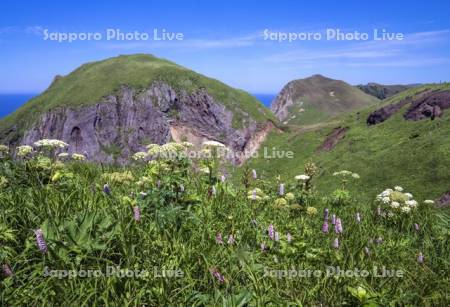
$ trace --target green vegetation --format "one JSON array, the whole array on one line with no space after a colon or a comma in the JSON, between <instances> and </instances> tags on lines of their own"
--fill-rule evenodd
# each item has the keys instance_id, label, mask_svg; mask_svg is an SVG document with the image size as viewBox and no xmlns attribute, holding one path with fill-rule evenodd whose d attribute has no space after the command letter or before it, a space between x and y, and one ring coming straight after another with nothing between
<instances>
[{"instance_id":1,"label":"green vegetation","mask_svg":"<svg viewBox=\"0 0 450 307\"><path fill-rule=\"evenodd\" d=\"M351 111L379 103L378 99L363 92L357 88L339 80L330 79L320 75L315 75L308 78L292 81L288 86L292 89L291 98L295 104L289 108L289 115L283 122L287 121L289 124L300 125L319 123L329 118Z\"/></svg>"},{"instance_id":2,"label":"green vegetation","mask_svg":"<svg viewBox=\"0 0 450 307\"><path fill-rule=\"evenodd\" d=\"M218 101L234 113L234 122L235 127L241 127L244 120L249 117L259 122L264 122L268 119L275 120L272 114L253 96L241 90L234 89L214 79L208 78L167 60L157 58L153 56L144 54L125 55L96 62L88 63L83 65L65 77L57 77L47 90L40 95L32 99L12 114L0 121L0 135L4 136L12 127L16 126L13 138L19 136L45 112L60 107L80 107L101 102L103 97L117 93L121 86L132 87L138 91L149 87L154 81L162 81L173 87L177 91L184 90L191 93L200 89L204 89Z\"/></svg>"},{"instance_id":3,"label":"green vegetation","mask_svg":"<svg viewBox=\"0 0 450 307\"><path fill-rule=\"evenodd\" d=\"M426 198L436 199L450 188L450 146L448 140L450 133L450 112L444 112L443 117L434 120L410 121L403 120L403 115L407 106L381 124L368 127L366 123L367 118L371 112L384 105L395 103L407 97L412 97L426 89L439 90L450 90L450 84L441 84L427 85L402 92L378 105L370 107L360 111L342 115L329 121L310 126L290 126L290 132L286 133L273 132L262 146L271 149L294 152L294 159L264 159L262 148L258 158L248 162L250 167L259 169L265 173L274 176L278 175L290 177L294 175L298 166L308 161L314 161L319 167L318 177L321 179L318 185L322 191L331 192L330 173L340 169L350 169L360 174L362 178L354 188L354 192L364 191L364 195L369 195L394 184L400 184ZM329 152L317 152L317 148L321 145L331 131L337 127L349 127L344 139L340 140L336 147Z\"/></svg>"},{"instance_id":4,"label":"green vegetation","mask_svg":"<svg viewBox=\"0 0 450 307\"><path fill-rule=\"evenodd\" d=\"M47 153L24 150L20 159L13 161L7 153L7 147L1 147L0 176L0 262L3 271L0 281L0 304L5 306L26 305L150 305L154 306L181 305L197 306L212 305L235 306L253 305L362 306L412 305L429 306L448 306L449 270L449 218L434 208L419 195L410 196L399 187L382 193L378 198L384 202L375 201L376 195L362 190L352 194L351 187L364 178L347 171L317 178L315 165L294 165L297 179L269 180L257 170L253 172L246 169L234 185L229 178L221 178L222 161L215 154L209 158L190 160L180 155L169 160L157 155L168 151L180 151L191 146L171 143L163 146L152 146L150 151L156 159L148 163L142 162L124 168L108 167L103 168L80 161L57 161L50 149ZM383 198L403 206L411 206L408 212L392 209ZM334 192L329 194L317 187L325 179ZM211 142L204 150L213 150L217 143Z\"/></svg>"}]
</instances>

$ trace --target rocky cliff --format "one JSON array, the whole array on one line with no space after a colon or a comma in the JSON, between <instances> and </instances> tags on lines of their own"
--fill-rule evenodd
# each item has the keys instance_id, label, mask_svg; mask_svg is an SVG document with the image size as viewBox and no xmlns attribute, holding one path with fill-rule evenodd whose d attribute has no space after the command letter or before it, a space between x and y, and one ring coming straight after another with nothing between
<instances>
[{"instance_id":1,"label":"rocky cliff","mask_svg":"<svg viewBox=\"0 0 450 307\"><path fill-rule=\"evenodd\" d=\"M69 153L85 153L89 159L94 161L126 163L133 153L144 150L149 143L163 144L169 141L188 141L200 146L203 141L214 140L224 143L234 154L233 162L240 163L247 158L249 152L256 150L260 143L273 126L273 119L266 115L266 110L255 100L248 100L251 96L211 79L203 81L212 86L193 86L185 87L177 82L171 82L157 76L145 87L134 85L119 74L122 85L107 95L103 95L97 102L84 104L58 103L48 99L42 99L39 104L34 100L2 123L1 138L12 145L23 144L31 144L37 140L45 138L60 139L69 144ZM69 95L56 94L53 84L42 96L56 97L62 101L72 99ZM195 82L204 77L190 71L183 81ZM85 84L81 90L92 91L90 87L101 86L100 84ZM251 116L250 111L259 112L257 116ZM242 101L239 97L245 97L248 101ZM221 91L221 95L217 95L218 87ZM51 108L45 107L49 104L53 104ZM181 75L186 71L180 70ZM67 82L66 86L72 85Z\"/></svg>"}]
</instances>

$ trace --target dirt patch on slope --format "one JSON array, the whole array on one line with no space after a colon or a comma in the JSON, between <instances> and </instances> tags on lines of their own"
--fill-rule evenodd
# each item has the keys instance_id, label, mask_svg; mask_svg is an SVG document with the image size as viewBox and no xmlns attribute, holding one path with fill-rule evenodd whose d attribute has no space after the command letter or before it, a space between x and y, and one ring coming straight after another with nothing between
<instances>
[{"instance_id":1,"label":"dirt patch on slope","mask_svg":"<svg viewBox=\"0 0 450 307\"><path fill-rule=\"evenodd\" d=\"M337 145L340 140L344 138L346 133L349 129L348 127L337 127L328 135L326 139L317 149L317 151L330 151Z\"/></svg>"}]
</instances>

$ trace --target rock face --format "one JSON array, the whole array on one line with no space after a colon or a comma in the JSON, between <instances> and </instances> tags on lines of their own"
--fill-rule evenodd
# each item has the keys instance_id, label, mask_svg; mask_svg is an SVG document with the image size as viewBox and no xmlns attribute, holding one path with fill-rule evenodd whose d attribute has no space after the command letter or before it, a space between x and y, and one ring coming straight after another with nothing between
<instances>
[{"instance_id":1,"label":"rock face","mask_svg":"<svg viewBox=\"0 0 450 307\"><path fill-rule=\"evenodd\" d=\"M25 144L30 144L37 140L45 138L54 138L62 140L69 144L69 153L87 153L88 159L94 161L126 163L134 152L145 150L145 145L152 143L162 144L171 140L182 141L191 141L195 144L199 144L205 140L215 140L223 143L236 153L242 153L250 143L254 147L252 135L257 135L260 139L259 131L265 131L266 125L250 121L242 128L232 128L233 114L204 90L188 93L183 90L177 92L168 85L162 82L154 82L148 89L139 91L126 87L121 87L117 94L106 97L99 103L85 107L73 108L60 107L43 114L39 120L25 133L20 143ZM239 163L241 158L236 158L234 162Z\"/></svg>"},{"instance_id":2,"label":"rock face","mask_svg":"<svg viewBox=\"0 0 450 307\"><path fill-rule=\"evenodd\" d=\"M385 106L371 113L367 119L367 125L373 125L378 124L386 120L399 111L406 105L411 104L403 116L407 120L422 120L428 118L434 119L434 118L442 116L444 110L450 108L450 91L445 91L439 92L425 91L416 98L409 97L397 103Z\"/></svg>"}]
</instances>

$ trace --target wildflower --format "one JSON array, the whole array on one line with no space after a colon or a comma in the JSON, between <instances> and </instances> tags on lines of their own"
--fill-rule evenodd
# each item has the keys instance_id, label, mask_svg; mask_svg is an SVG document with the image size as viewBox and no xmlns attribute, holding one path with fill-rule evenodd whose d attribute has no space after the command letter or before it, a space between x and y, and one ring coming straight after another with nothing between
<instances>
[{"instance_id":1,"label":"wildflower","mask_svg":"<svg viewBox=\"0 0 450 307\"><path fill-rule=\"evenodd\" d=\"M425 199L424 204L430 204L428 205L434 204L434 201L432 200L426 200Z\"/></svg>"},{"instance_id":2,"label":"wildflower","mask_svg":"<svg viewBox=\"0 0 450 307\"><path fill-rule=\"evenodd\" d=\"M161 181L159 180L157 180L156 184L157 188L160 188L161 186Z\"/></svg>"},{"instance_id":3,"label":"wildflower","mask_svg":"<svg viewBox=\"0 0 450 307\"><path fill-rule=\"evenodd\" d=\"M133 209L134 216L134 220L137 222L140 222L141 218L141 212L139 206L135 206Z\"/></svg>"},{"instance_id":4,"label":"wildflower","mask_svg":"<svg viewBox=\"0 0 450 307\"><path fill-rule=\"evenodd\" d=\"M180 184L179 189L179 190L182 194L185 190L185 188L183 184Z\"/></svg>"},{"instance_id":5,"label":"wildflower","mask_svg":"<svg viewBox=\"0 0 450 307\"><path fill-rule=\"evenodd\" d=\"M61 153L56 156L60 159L65 159L69 157L69 154L67 153Z\"/></svg>"},{"instance_id":6,"label":"wildflower","mask_svg":"<svg viewBox=\"0 0 450 307\"><path fill-rule=\"evenodd\" d=\"M33 149L31 146L25 145L23 146L21 146L17 147L17 156L23 158L32 153Z\"/></svg>"},{"instance_id":7,"label":"wildflower","mask_svg":"<svg viewBox=\"0 0 450 307\"><path fill-rule=\"evenodd\" d=\"M230 245L236 244L235 243L236 241L233 235L231 233L228 237L228 239L227 243Z\"/></svg>"},{"instance_id":8,"label":"wildflower","mask_svg":"<svg viewBox=\"0 0 450 307\"><path fill-rule=\"evenodd\" d=\"M274 201L274 206L277 207L283 207L287 205L287 203L286 199L282 198L279 198Z\"/></svg>"},{"instance_id":9,"label":"wildflower","mask_svg":"<svg viewBox=\"0 0 450 307\"><path fill-rule=\"evenodd\" d=\"M318 211L317 210L315 207L307 207L306 213L311 216L316 215Z\"/></svg>"},{"instance_id":10,"label":"wildflower","mask_svg":"<svg viewBox=\"0 0 450 307\"><path fill-rule=\"evenodd\" d=\"M393 201L390 206L391 208L396 209L400 207L400 203L395 201Z\"/></svg>"},{"instance_id":11,"label":"wildflower","mask_svg":"<svg viewBox=\"0 0 450 307\"><path fill-rule=\"evenodd\" d=\"M417 233L420 229L420 225L417 223L415 223L414 226L415 231L417 231Z\"/></svg>"},{"instance_id":12,"label":"wildflower","mask_svg":"<svg viewBox=\"0 0 450 307\"><path fill-rule=\"evenodd\" d=\"M277 243L280 239L279 233L277 232L275 232L274 237L274 241L277 241Z\"/></svg>"},{"instance_id":13,"label":"wildflower","mask_svg":"<svg viewBox=\"0 0 450 307\"><path fill-rule=\"evenodd\" d=\"M136 152L132 157L133 160L138 161L144 161L148 156L149 155L145 152Z\"/></svg>"},{"instance_id":14,"label":"wildflower","mask_svg":"<svg viewBox=\"0 0 450 307\"><path fill-rule=\"evenodd\" d=\"M86 160L86 157L85 156L81 154L73 153L72 155L72 159L78 161L82 161Z\"/></svg>"},{"instance_id":15,"label":"wildflower","mask_svg":"<svg viewBox=\"0 0 450 307\"><path fill-rule=\"evenodd\" d=\"M66 143L62 141L54 139L43 139L34 143L34 146L39 147L49 148L53 149L60 148L62 149L67 147L70 146Z\"/></svg>"},{"instance_id":16,"label":"wildflower","mask_svg":"<svg viewBox=\"0 0 450 307\"><path fill-rule=\"evenodd\" d=\"M417 255L417 260L419 264L422 264L424 261L424 257L422 253L423 252L419 252L418 257Z\"/></svg>"},{"instance_id":17,"label":"wildflower","mask_svg":"<svg viewBox=\"0 0 450 307\"><path fill-rule=\"evenodd\" d=\"M295 195L293 193L289 192L287 194L286 192L285 199L288 199L286 200L291 201L295 199Z\"/></svg>"},{"instance_id":18,"label":"wildflower","mask_svg":"<svg viewBox=\"0 0 450 307\"><path fill-rule=\"evenodd\" d=\"M257 179L257 173L255 169L252 169L252 175L253 179Z\"/></svg>"},{"instance_id":19,"label":"wildflower","mask_svg":"<svg viewBox=\"0 0 450 307\"><path fill-rule=\"evenodd\" d=\"M216 188L217 187L213 186L211 188L211 193L212 195L216 195L216 191L217 193L216 189Z\"/></svg>"},{"instance_id":20,"label":"wildflower","mask_svg":"<svg viewBox=\"0 0 450 307\"><path fill-rule=\"evenodd\" d=\"M381 208L379 205L377 208L377 215L380 216L381 216Z\"/></svg>"},{"instance_id":21,"label":"wildflower","mask_svg":"<svg viewBox=\"0 0 450 307\"><path fill-rule=\"evenodd\" d=\"M291 234L289 233L287 233L286 238L287 236L287 241L290 242L291 242L293 238Z\"/></svg>"},{"instance_id":22,"label":"wildflower","mask_svg":"<svg viewBox=\"0 0 450 307\"><path fill-rule=\"evenodd\" d=\"M225 280L224 276L220 274L220 272L216 269L211 269L211 274L221 283L223 283Z\"/></svg>"},{"instance_id":23,"label":"wildflower","mask_svg":"<svg viewBox=\"0 0 450 307\"><path fill-rule=\"evenodd\" d=\"M404 194L408 199L412 199L413 197L414 196L410 193L404 193Z\"/></svg>"},{"instance_id":24,"label":"wildflower","mask_svg":"<svg viewBox=\"0 0 450 307\"><path fill-rule=\"evenodd\" d=\"M262 244L261 242L260 247L261 252L264 252L268 250L267 246L263 243Z\"/></svg>"},{"instance_id":25,"label":"wildflower","mask_svg":"<svg viewBox=\"0 0 450 307\"><path fill-rule=\"evenodd\" d=\"M355 218L357 223L360 223L361 221L361 216L359 212L357 212Z\"/></svg>"},{"instance_id":26,"label":"wildflower","mask_svg":"<svg viewBox=\"0 0 450 307\"><path fill-rule=\"evenodd\" d=\"M359 179L360 178L359 174L355 173L354 172L351 176L356 179Z\"/></svg>"},{"instance_id":27,"label":"wildflower","mask_svg":"<svg viewBox=\"0 0 450 307\"><path fill-rule=\"evenodd\" d=\"M336 215L334 214L333 213L331 221L332 225L335 225L336 223Z\"/></svg>"},{"instance_id":28,"label":"wildflower","mask_svg":"<svg viewBox=\"0 0 450 307\"><path fill-rule=\"evenodd\" d=\"M281 183L279 186L279 193L277 193L281 196L283 196L285 192L285 184Z\"/></svg>"},{"instance_id":29,"label":"wildflower","mask_svg":"<svg viewBox=\"0 0 450 307\"><path fill-rule=\"evenodd\" d=\"M411 210L411 208L406 206L404 207L403 208L402 206L401 211L405 213L409 213Z\"/></svg>"},{"instance_id":30,"label":"wildflower","mask_svg":"<svg viewBox=\"0 0 450 307\"><path fill-rule=\"evenodd\" d=\"M328 233L329 229L328 221L326 220L325 220L322 227L322 232L324 233Z\"/></svg>"},{"instance_id":31,"label":"wildflower","mask_svg":"<svg viewBox=\"0 0 450 307\"><path fill-rule=\"evenodd\" d=\"M253 226L257 227L258 225L257 221L254 219L252 219L251 222Z\"/></svg>"},{"instance_id":32,"label":"wildflower","mask_svg":"<svg viewBox=\"0 0 450 307\"><path fill-rule=\"evenodd\" d=\"M221 182L224 183L225 183L226 179L227 178L223 175L221 175L220 179L221 177Z\"/></svg>"},{"instance_id":33,"label":"wildflower","mask_svg":"<svg viewBox=\"0 0 450 307\"><path fill-rule=\"evenodd\" d=\"M274 240L275 236L275 232L274 227L271 223L268 228L268 235L271 240Z\"/></svg>"},{"instance_id":34,"label":"wildflower","mask_svg":"<svg viewBox=\"0 0 450 307\"><path fill-rule=\"evenodd\" d=\"M364 252L366 255L370 255L370 250L367 246L365 247L364 248Z\"/></svg>"},{"instance_id":35,"label":"wildflower","mask_svg":"<svg viewBox=\"0 0 450 307\"><path fill-rule=\"evenodd\" d=\"M217 245L218 244L224 244L222 237L222 235L219 231L216 235L215 240Z\"/></svg>"},{"instance_id":36,"label":"wildflower","mask_svg":"<svg viewBox=\"0 0 450 307\"><path fill-rule=\"evenodd\" d=\"M194 144L193 144L189 142L185 141L180 144L186 148L190 148L194 147Z\"/></svg>"},{"instance_id":37,"label":"wildflower","mask_svg":"<svg viewBox=\"0 0 450 307\"><path fill-rule=\"evenodd\" d=\"M43 231L40 229L38 229L34 231L36 239L37 244L39 249L42 253L46 253L48 252L48 248L43 235Z\"/></svg>"},{"instance_id":38,"label":"wildflower","mask_svg":"<svg viewBox=\"0 0 450 307\"><path fill-rule=\"evenodd\" d=\"M379 244L383 243L383 238L381 237L377 237L379 238L375 239L375 243L378 244Z\"/></svg>"},{"instance_id":39,"label":"wildflower","mask_svg":"<svg viewBox=\"0 0 450 307\"><path fill-rule=\"evenodd\" d=\"M335 231L337 234L341 234L343 231L342 223L340 218L336 218Z\"/></svg>"},{"instance_id":40,"label":"wildflower","mask_svg":"<svg viewBox=\"0 0 450 307\"><path fill-rule=\"evenodd\" d=\"M302 174L303 175L299 175L295 176L295 179L301 181L306 181L310 179L310 176Z\"/></svg>"},{"instance_id":41,"label":"wildflower","mask_svg":"<svg viewBox=\"0 0 450 307\"><path fill-rule=\"evenodd\" d=\"M337 238L335 238L332 244L332 247L336 249L339 249L339 239Z\"/></svg>"},{"instance_id":42,"label":"wildflower","mask_svg":"<svg viewBox=\"0 0 450 307\"><path fill-rule=\"evenodd\" d=\"M106 182L106 184L104 184L103 188L103 192L108 195L111 195L111 191L109 186Z\"/></svg>"},{"instance_id":43,"label":"wildflower","mask_svg":"<svg viewBox=\"0 0 450 307\"><path fill-rule=\"evenodd\" d=\"M341 170L343 171L335 172L334 171L333 176L345 176L352 175L352 172L347 170Z\"/></svg>"},{"instance_id":44,"label":"wildflower","mask_svg":"<svg viewBox=\"0 0 450 307\"><path fill-rule=\"evenodd\" d=\"M395 191L402 192L403 190L403 188L399 186L395 186L394 189Z\"/></svg>"},{"instance_id":45,"label":"wildflower","mask_svg":"<svg viewBox=\"0 0 450 307\"><path fill-rule=\"evenodd\" d=\"M405 200L405 204L409 206L410 207L415 208L418 204L418 202L414 200L407 200L406 202Z\"/></svg>"},{"instance_id":46,"label":"wildflower","mask_svg":"<svg viewBox=\"0 0 450 307\"><path fill-rule=\"evenodd\" d=\"M329 215L329 210L330 209L326 208L324 210L324 220L328 221Z\"/></svg>"},{"instance_id":47,"label":"wildflower","mask_svg":"<svg viewBox=\"0 0 450 307\"><path fill-rule=\"evenodd\" d=\"M3 264L2 267L3 274L7 277L12 277L14 274L11 268L8 264Z\"/></svg>"},{"instance_id":48,"label":"wildflower","mask_svg":"<svg viewBox=\"0 0 450 307\"><path fill-rule=\"evenodd\" d=\"M9 147L5 145L1 144L0 145L0 153L3 154L8 154L9 152Z\"/></svg>"}]
</instances>

